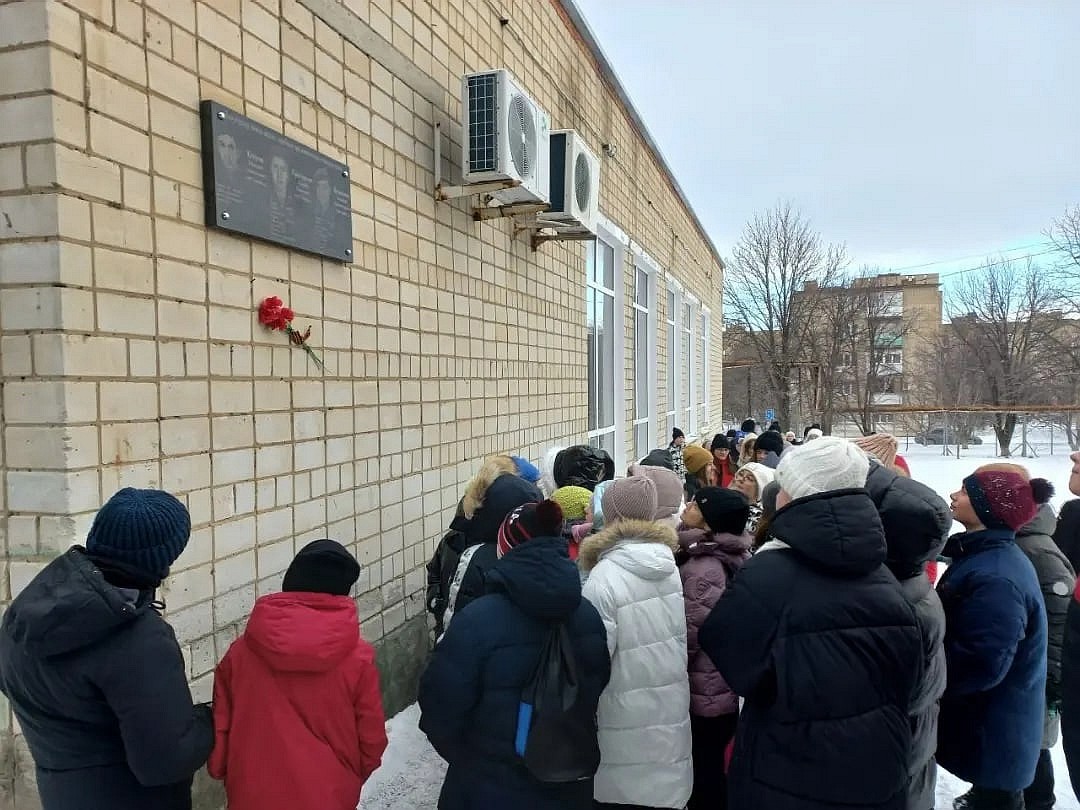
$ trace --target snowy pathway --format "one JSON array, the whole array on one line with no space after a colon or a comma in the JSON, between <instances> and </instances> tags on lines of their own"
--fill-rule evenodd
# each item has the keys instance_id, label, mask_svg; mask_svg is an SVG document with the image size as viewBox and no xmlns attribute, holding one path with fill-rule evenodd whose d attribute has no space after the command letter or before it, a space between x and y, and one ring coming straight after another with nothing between
<instances>
[{"instance_id":1,"label":"snowy pathway","mask_svg":"<svg viewBox=\"0 0 1080 810\"><path fill-rule=\"evenodd\" d=\"M431 748L418 728L419 710L414 704L389 722L390 746L384 757L384 764L365 786L361 803L362 810L432 810L436 805L446 765ZM913 445L908 451L901 448L911 465L913 475L935 489L946 498L975 467L990 460L994 449L990 446L975 447L961 459L941 456L941 448L924 448ZM1070 466L1065 455L1015 461L1026 465L1033 475L1046 477L1057 486L1059 495L1054 501L1059 504L1068 498L1067 487ZM1058 810L1080 810L1080 804L1070 787L1063 754L1059 745L1054 751L1054 762L1057 781ZM939 771L937 810L950 810L952 799L966 791L968 786L945 771Z\"/></svg>"}]
</instances>

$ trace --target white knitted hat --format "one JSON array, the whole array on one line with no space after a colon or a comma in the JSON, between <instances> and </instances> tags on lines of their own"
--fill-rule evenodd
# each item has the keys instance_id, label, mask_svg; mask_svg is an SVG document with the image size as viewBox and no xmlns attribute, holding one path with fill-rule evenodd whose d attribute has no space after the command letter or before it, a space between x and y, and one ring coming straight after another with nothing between
<instances>
[{"instance_id":1,"label":"white knitted hat","mask_svg":"<svg viewBox=\"0 0 1080 810\"><path fill-rule=\"evenodd\" d=\"M799 447L791 448L784 454L776 471L776 480L782 488L793 500L828 491L864 487L869 470L869 460L865 452L852 442L836 437L824 437Z\"/></svg>"}]
</instances>

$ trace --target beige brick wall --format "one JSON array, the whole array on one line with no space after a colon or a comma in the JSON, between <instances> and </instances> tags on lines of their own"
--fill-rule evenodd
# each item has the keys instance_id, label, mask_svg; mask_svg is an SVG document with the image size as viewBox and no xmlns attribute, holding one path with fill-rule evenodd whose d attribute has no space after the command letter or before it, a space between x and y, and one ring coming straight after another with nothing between
<instances>
[{"instance_id":1,"label":"beige brick wall","mask_svg":"<svg viewBox=\"0 0 1080 810\"><path fill-rule=\"evenodd\" d=\"M549 445L583 440L587 415L583 244L549 243L535 253L507 220L474 223L467 202L435 203L433 125L444 124L445 170L458 176L460 75L502 65L514 72L561 128L577 128L598 154L602 143L617 143L617 157L603 159L602 213L658 263L658 413L664 413L668 354L663 306L669 273L711 309L711 421L720 417L721 268L664 173L556 4L538 0L512 2L393 0L0 0L0 319L2 395L0 604L9 600L48 559L83 537L96 507L119 486L160 486L179 494L193 513L193 538L163 590L197 697L209 697L212 670L259 594L276 589L294 550L311 539L330 535L351 546L364 565L359 598L365 634L377 641L423 611L423 568L466 481L484 455L512 449L537 459ZM212 98L351 166L355 265L345 266L204 228L198 103ZM325 372L256 321L255 306L271 293L286 299L327 364ZM633 251L625 249L625 439L631 448Z\"/></svg>"}]
</instances>

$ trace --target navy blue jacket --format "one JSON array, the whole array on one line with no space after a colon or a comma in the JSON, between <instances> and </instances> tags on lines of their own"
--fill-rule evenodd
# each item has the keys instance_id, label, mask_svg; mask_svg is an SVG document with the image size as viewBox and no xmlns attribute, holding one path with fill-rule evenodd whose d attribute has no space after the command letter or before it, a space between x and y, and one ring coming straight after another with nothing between
<instances>
[{"instance_id":1,"label":"navy blue jacket","mask_svg":"<svg viewBox=\"0 0 1080 810\"><path fill-rule=\"evenodd\" d=\"M191 778L209 757L214 738L209 707L193 706L180 649L171 628L155 610L152 590L140 591L110 584L100 567L78 546L46 566L8 607L0 633L0 687L11 703L37 767L37 782L43 810L191 810Z\"/></svg>"},{"instance_id":2,"label":"navy blue jacket","mask_svg":"<svg viewBox=\"0 0 1080 810\"><path fill-rule=\"evenodd\" d=\"M1013 531L985 530L951 537L943 553L953 561L937 587L946 615L947 690L942 700L939 725L938 763L955 775L980 787L1004 790L1022 790L1033 781L1043 733L1047 663L1047 618L1039 582L1032 564L1016 544Z\"/></svg>"},{"instance_id":3,"label":"navy blue jacket","mask_svg":"<svg viewBox=\"0 0 1080 810\"><path fill-rule=\"evenodd\" d=\"M434 651L420 685L421 728L449 767L439 804L440 810L489 810L496 807L517 810L590 809L592 801L592 780L568 784L546 784L536 781L525 768L514 747L522 691L531 680L549 630L553 623L566 622L573 642L583 692L593 713L611 673L605 628L595 608L582 598L578 568L569 560L566 541L560 538L532 539L509 552L486 573L487 593L457 613Z\"/></svg>"}]
</instances>

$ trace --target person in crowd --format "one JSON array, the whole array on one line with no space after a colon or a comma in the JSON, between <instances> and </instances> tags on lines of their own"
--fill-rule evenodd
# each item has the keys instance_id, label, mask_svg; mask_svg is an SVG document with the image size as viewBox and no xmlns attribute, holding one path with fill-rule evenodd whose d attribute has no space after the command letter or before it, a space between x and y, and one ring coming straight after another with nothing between
<instances>
[{"instance_id":1,"label":"person in crowd","mask_svg":"<svg viewBox=\"0 0 1080 810\"><path fill-rule=\"evenodd\" d=\"M1061 508L1056 529L1053 536L1055 542L1066 556L1075 571L1080 571L1080 499L1074 499L1066 502ZM1080 496L1080 452L1071 455L1070 459L1073 465L1073 469L1069 483L1070 492L1075 495Z\"/></svg>"},{"instance_id":2,"label":"person in crowd","mask_svg":"<svg viewBox=\"0 0 1080 810\"><path fill-rule=\"evenodd\" d=\"M192 777L208 759L215 739L210 705L193 703L187 680L185 663L172 628L163 619L154 593L188 543L191 527L188 509L174 496L161 490L125 488L114 494L95 516L84 546L75 546L49 564L28 583L5 611L0 632L0 688L9 700L35 764L37 788L43 810L190 810Z\"/></svg>"},{"instance_id":3,"label":"person in crowd","mask_svg":"<svg viewBox=\"0 0 1080 810\"><path fill-rule=\"evenodd\" d=\"M875 433L855 439L855 443L883 466L910 478L910 470L906 462L898 453L898 441L893 435L882 433Z\"/></svg>"},{"instance_id":4,"label":"person in crowd","mask_svg":"<svg viewBox=\"0 0 1080 810\"><path fill-rule=\"evenodd\" d=\"M593 781L545 782L534 776L519 753L519 710L527 687L532 681L553 626L565 628L579 681L573 711L591 721L610 674L610 658L604 623L595 607L584 599L576 566L569 560L562 534L562 510L552 501L520 505L503 520L498 531L497 560L486 576L487 592L460 612L434 649L419 686L420 728L449 765L438 804L439 810L493 810L497 808L527 808L531 810L589 810L593 797Z\"/></svg>"},{"instance_id":5,"label":"person in crowd","mask_svg":"<svg viewBox=\"0 0 1080 810\"><path fill-rule=\"evenodd\" d=\"M741 433L747 434L756 433L757 429L756 420L749 418L742 422L740 429Z\"/></svg>"},{"instance_id":6,"label":"person in crowd","mask_svg":"<svg viewBox=\"0 0 1080 810\"><path fill-rule=\"evenodd\" d=\"M780 421L773 420L769 425L768 430L783 434L783 430Z\"/></svg>"},{"instance_id":7,"label":"person in crowd","mask_svg":"<svg viewBox=\"0 0 1080 810\"><path fill-rule=\"evenodd\" d=\"M750 536L745 531L750 507L744 496L730 489L707 487L698 491L683 513L683 524L678 530L679 550L677 557L682 580L686 612L688 663L691 694L691 724L693 743L694 786L687 810L722 810L727 807L727 786L724 768L718 767L735 732L739 700L701 648L698 639L699 630L724 592L729 581L749 558Z\"/></svg>"},{"instance_id":8,"label":"person in crowd","mask_svg":"<svg viewBox=\"0 0 1080 810\"><path fill-rule=\"evenodd\" d=\"M804 440L804 444L821 438L825 435L820 428L814 427L807 430Z\"/></svg>"},{"instance_id":9,"label":"person in crowd","mask_svg":"<svg viewBox=\"0 0 1080 810\"><path fill-rule=\"evenodd\" d=\"M671 456L673 465L673 471L681 477L685 476L687 472L684 459L684 449L686 445L686 437L682 430L677 427L672 430L672 439L669 445L668 450Z\"/></svg>"},{"instance_id":10,"label":"person in crowd","mask_svg":"<svg viewBox=\"0 0 1080 810\"><path fill-rule=\"evenodd\" d=\"M936 753L939 706L946 684L946 663L944 645L946 622L941 602L925 571L925 561L936 558L946 542L953 520L947 503L929 487L901 475L893 468L873 460L866 481L866 488L876 507L884 529L886 544L886 565L896 578L906 599L913 609L922 640L921 659L923 666L920 678L907 708L913 735L910 751L906 803L901 806L911 810L934 810L936 790Z\"/></svg>"},{"instance_id":11,"label":"person in crowd","mask_svg":"<svg viewBox=\"0 0 1080 810\"><path fill-rule=\"evenodd\" d=\"M731 688L744 699L730 772L729 804L733 808L783 810L842 807L880 810L906 807L912 737L908 708L922 670L922 640L915 616L894 576L886 567L886 543L879 513L865 488L870 462L861 450L846 440L829 437L786 453L776 472L780 490L768 540L731 582L699 633L700 644Z\"/></svg>"},{"instance_id":12,"label":"person in crowd","mask_svg":"<svg viewBox=\"0 0 1080 810\"><path fill-rule=\"evenodd\" d=\"M427 610L434 616L436 637L442 634L446 611L450 601L450 591L462 554L472 544L463 529L467 526L470 516L475 513L481 504L488 487L497 478L504 475L515 475L530 483L534 472L540 473L522 458L505 455L496 455L485 460L479 471L469 482L459 503L454 518L427 566L427 581L426 602Z\"/></svg>"},{"instance_id":13,"label":"person in crowd","mask_svg":"<svg viewBox=\"0 0 1080 810\"><path fill-rule=\"evenodd\" d=\"M780 485L774 480L766 484L762 491L760 504L761 510L753 534L754 539L751 547L752 551L756 551L768 540L769 526L777 508L777 500L780 490ZM750 522L748 517L748 527Z\"/></svg>"},{"instance_id":14,"label":"person in crowd","mask_svg":"<svg viewBox=\"0 0 1080 810\"><path fill-rule=\"evenodd\" d=\"M974 787L954 802L954 810L1023 810L1023 792L1034 780L1043 736L1047 666L1047 616L1036 571L1016 543L1016 531L1031 521L1037 513L1037 498L1043 485L1032 481L1012 464L992 464L979 467L952 496L952 515L966 530L950 538L943 553L952 561L937 587L946 615L947 688L941 703L937 757L939 764Z\"/></svg>"},{"instance_id":15,"label":"person in crowd","mask_svg":"<svg viewBox=\"0 0 1080 810\"><path fill-rule=\"evenodd\" d=\"M785 444L789 446L798 446L802 443L797 439L795 432L788 430L784 436Z\"/></svg>"},{"instance_id":16,"label":"person in crowd","mask_svg":"<svg viewBox=\"0 0 1080 810\"><path fill-rule=\"evenodd\" d=\"M774 480L776 472L762 464L754 462L746 465L740 469L734 478L730 488L739 492L745 496L750 504L750 518L748 524L747 531L754 535L763 513L762 498L766 486Z\"/></svg>"},{"instance_id":17,"label":"person in crowd","mask_svg":"<svg viewBox=\"0 0 1080 810\"><path fill-rule=\"evenodd\" d=\"M757 435L753 433L747 433L739 446L739 453L738 464L740 468L748 464L756 461L755 446Z\"/></svg>"},{"instance_id":18,"label":"person in crowd","mask_svg":"<svg viewBox=\"0 0 1080 810\"><path fill-rule=\"evenodd\" d=\"M1074 792L1080 796L1080 578L1069 603L1062 652L1061 682L1062 686L1061 731L1063 747ZM1054 538L1056 544L1066 555L1075 569L1078 558L1073 555L1080 550L1080 500L1069 500L1062 508ZM1072 495L1080 496L1080 451L1069 456L1072 466L1069 481L1069 490Z\"/></svg>"},{"instance_id":19,"label":"person in crowd","mask_svg":"<svg viewBox=\"0 0 1080 810\"><path fill-rule=\"evenodd\" d=\"M530 483L539 484L542 476L541 471L533 464L525 458L518 456L511 456L516 468L518 475Z\"/></svg>"},{"instance_id":20,"label":"person in crowd","mask_svg":"<svg viewBox=\"0 0 1080 810\"><path fill-rule=\"evenodd\" d=\"M569 521L579 521L585 518L587 508L592 498L592 491L583 487L573 486L564 486L554 491L550 499L559 504L565 519Z\"/></svg>"},{"instance_id":21,"label":"person in crowd","mask_svg":"<svg viewBox=\"0 0 1080 810\"><path fill-rule=\"evenodd\" d=\"M653 517L654 522L677 529L679 525L679 514L683 506L683 484L673 472L661 468L638 465L632 465L629 470L630 476L642 476L647 477L654 483L657 493L657 510Z\"/></svg>"},{"instance_id":22,"label":"person in crowd","mask_svg":"<svg viewBox=\"0 0 1080 810\"><path fill-rule=\"evenodd\" d=\"M684 491L687 502L691 500L695 492L702 487L714 485L714 474L713 457L710 451L695 445L684 448L684 463L686 470L684 478Z\"/></svg>"},{"instance_id":23,"label":"person in crowd","mask_svg":"<svg viewBox=\"0 0 1080 810\"><path fill-rule=\"evenodd\" d=\"M1050 810L1055 804L1055 781L1050 749L1056 745L1060 736L1061 682L1062 648L1069 605L1076 582L1076 574L1067 558L1052 539L1056 524L1056 517L1049 500L1054 494L1053 486L1037 479L1032 482L1038 511L1033 519L1016 532L1016 544L1033 565L1039 582L1047 617L1047 676L1045 690L1047 708L1040 753L1034 780L1024 791L1025 810ZM1016 471L1024 477L1028 475L1025 468L1017 466Z\"/></svg>"},{"instance_id":24,"label":"person in crowd","mask_svg":"<svg viewBox=\"0 0 1080 810\"><path fill-rule=\"evenodd\" d=\"M601 482L611 480L615 477L615 462L605 450L588 445L575 445L559 451L554 458L552 465L552 477L556 489L569 486L583 487L591 492Z\"/></svg>"},{"instance_id":25,"label":"person in crowd","mask_svg":"<svg viewBox=\"0 0 1080 810\"><path fill-rule=\"evenodd\" d=\"M281 592L258 598L242 635L233 643L214 673L215 745L207 768L211 776L225 782L229 810L259 810L280 805L297 810L355 810L363 785L379 765L388 742L374 649L361 637L356 603L349 595L360 574L360 564L340 543L322 538L302 547L284 575Z\"/></svg>"},{"instance_id":26,"label":"person in crowd","mask_svg":"<svg viewBox=\"0 0 1080 810\"><path fill-rule=\"evenodd\" d=\"M754 449L755 461L775 470L780 460L780 456L786 449L782 435L778 432L769 430L763 433L756 439Z\"/></svg>"},{"instance_id":27,"label":"person in crowd","mask_svg":"<svg viewBox=\"0 0 1080 810\"><path fill-rule=\"evenodd\" d=\"M641 466L648 466L661 467L668 470L674 471L674 464L671 452L667 449L660 448L652 451L638 462Z\"/></svg>"},{"instance_id":28,"label":"person in crowd","mask_svg":"<svg viewBox=\"0 0 1080 810\"><path fill-rule=\"evenodd\" d=\"M519 476L514 465L508 468L499 456L485 464L468 485L463 499L461 512L450 525L452 535L448 541L447 559L443 567L445 602L445 608L441 618L443 631L456 612L484 593L484 574L495 562L498 530L504 518L517 507L525 503L541 501L543 497L539 489Z\"/></svg>"},{"instance_id":29,"label":"person in crowd","mask_svg":"<svg viewBox=\"0 0 1080 810\"><path fill-rule=\"evenodd\" d=\"M803 438L804 443L809 436L809 433L813 430L821 431L821 426L818 422L814 422L804 428Z\"/></svg>"},{"instance_id":30,"label":"person in crowd","mask_svg":"<svg viewBox=\"0 0 1080 810\"><path fill-rule=\"evenodd\" d=\"M602 760L595 782L595 807L616 810L621 806L640 808L684 808L691 795L693 776L687 664L687 636L682 584L673 554L679 545L675 531L652 521L657 509L656 487L648 477L632 477L612 482L603 495L604 530L585 539L578 562L588 575L583 595L598 609L606 628L608 650L612 658L610 682L600 701L597 717Z\"/></svg>"},{"instance_id":31,"label":"person in crowd","mask_svg":"<svg viewBox=\"0 0 1080 810\"><path fill-rule=\"evenodd\" d=\"M579 556L581 544L587 536L600 531L603 527L602 497L605 490L612 482L608 481L597 485L586 511L585 521L571 527L568 542L568 551L571 560L576 562Z\"/></svg>"},{"instance_id":32,"label":"person in crowd","mask_svg":"<svg viewBox=\"0 0 1080 810\"><path fill-rule=\"evenodd\" d=\"M731 442L722 434L716 434L710 445L710 451L713 457L712 463L714 470L713 478L715 485L725 488L729 486L738 468L735 456L732 451Z\"/></svg>"}]
</instances>

